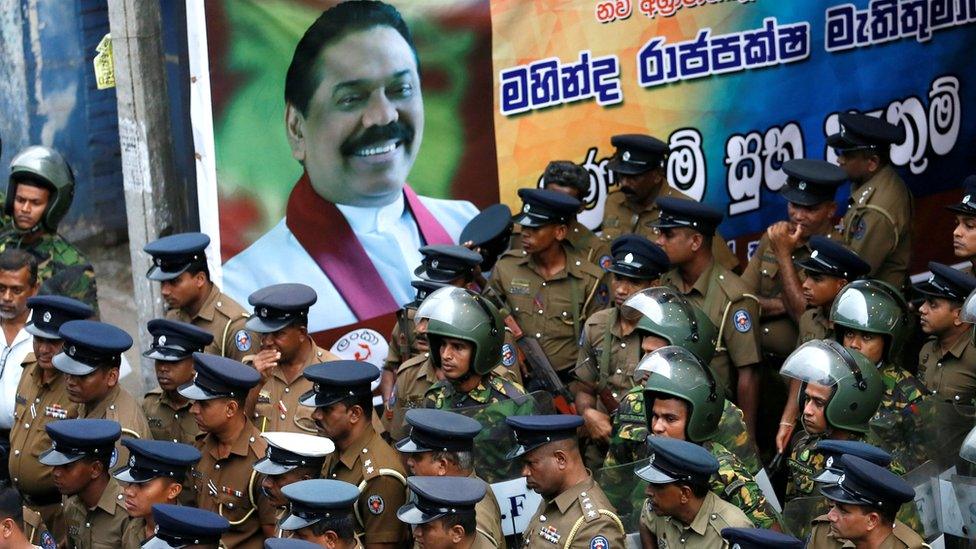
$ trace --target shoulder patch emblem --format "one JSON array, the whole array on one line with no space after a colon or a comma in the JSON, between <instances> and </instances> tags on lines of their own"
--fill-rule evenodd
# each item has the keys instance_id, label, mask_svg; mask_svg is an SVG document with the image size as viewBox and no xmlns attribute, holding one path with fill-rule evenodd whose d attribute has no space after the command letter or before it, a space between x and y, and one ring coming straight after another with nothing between
<instances>
[{"instance_id":1,"label":"shoulder patch emblem","mask_svg":"<svg viewBox=\"0 0 976 549\"><path fill-rule=\"evenodd\" d=\"M598 262L599 266L605 271L608 271L612 264L612 257L609 255L603 255Z\"/></svg>"},{"instance_id":2,"label":"shoulder patch emblem","mask_svg":"<svg viewBox=\"0 0 976 549\"><path fill-rule=\"evenodd\" d=\"M590 540L589 549L609 549L609 543L607 538L601 535L600 535L594 537Z\"/></svg>"},{"instance_id":3,"label":"shoulder patch emblem","mask_svg":"<svg viewBox=\"0 0 976 549\"><path fill-rule=\"evenodd\" d=\"M866 222L863 217L858 219L852 231L852 237L856 240L861 240L865 236L867 227L866 226Z\"/></svg>"},{"instance_id":4,"label":"shoulder patch emblem","mask_svg":"<svg viewBox=\"0 0 976 549\"><path fill-rule=\"evenodd\" d=\"M44 549L56 549L56 543L52 534L48 530L44 530L40 536L40 546Z\"/></svg>"},{"instance_id":5,"label":"shoulder patch emblem","mask_svg":"<svg viewBox=\"0 0 976 549\"><path fill-rule=\"evenodd\" d=\"M516 355L515 350L512 345L508 343L504 343L501 350L501 354L502 364L507 367L510 367L515 364L516 360Z\"/></svg>"},{"instance_id":6,"label":"shoulder patch emblem","mask_svg":"<svg viewBox=\"0 0 976 549\"><path fill-rule=\"evenodd\" d=\"M250 334L245 330L242 329L237 331L234 336L234 340L237 347L239 351L244 352L249 351L251 348L252 342Z\"/></svg>"},{"instance_id":7,"label":"shoulder patch emblem","mask_svg":"<svg viewBox=\"0 0 976 549\"><path fill-rule=\"evenodd\" d=\"M380 515L384 511L385 507L385 503L383 499L380 495L370 495L367 501L367 505L370 512L375 515Z\"/></svg>"},{"instance_id":8,"label":"shoulder patch emblem","mask_svg":"<svg viewBox=\"0 0 976 549\"><path fill-rule=\"evenodd\" d=\"M738 309L733 316L733 322L736 330L741 333L749 332L752 326L752 322L751 317L745 309Z\"/></svg>"}]
</instances>

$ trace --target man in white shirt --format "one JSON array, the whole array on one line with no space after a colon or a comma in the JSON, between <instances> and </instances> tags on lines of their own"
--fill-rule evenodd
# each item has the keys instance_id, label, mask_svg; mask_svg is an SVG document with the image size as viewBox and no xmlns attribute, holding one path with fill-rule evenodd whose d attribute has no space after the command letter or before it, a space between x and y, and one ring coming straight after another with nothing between
<instances>
[{"instance_id":1,"label":"man in white shirt","mask_svg":"<svg viewBox=\"0 0 976 549\"><path fill-rule=\"evenodd\" d=\"M5 449L9 449L9 432L13 424L16 393L23 370L21 365L27 355L33 351L33 336L23 329L30 317L30 310L27 305L28 298L36 294L39 288L37 261L30 253L14 248L9 248L0 253L0 326L3 332L3 337L0 341L0 444ZM6 477L7 463L4 459L0 469L2 475Z\"/></svg>"},{"instance_id":2,"label":"man in white shirt","mask_svg":"<svg viewBox=\"0 0 976 549\"><path fill-rule=\"evenodd\" d=\"M424 118L418 60L409 29L395 8L381 2L345 2L324 12L299 41L285 81L286 130L294 158L302 164L306 172L291 192L285 218L261 238L224 265L224 291L241 301L256 289L277 283L299 281L315 288L320 298L309 312L309 331L319 332L391 315L388 331L395 311L413 298L411 274L422 258L417 250L425 244L454 244L465 224L478 212L469 202L418 197L406 183L422 141Z\"/></svg>"}]
</instances>

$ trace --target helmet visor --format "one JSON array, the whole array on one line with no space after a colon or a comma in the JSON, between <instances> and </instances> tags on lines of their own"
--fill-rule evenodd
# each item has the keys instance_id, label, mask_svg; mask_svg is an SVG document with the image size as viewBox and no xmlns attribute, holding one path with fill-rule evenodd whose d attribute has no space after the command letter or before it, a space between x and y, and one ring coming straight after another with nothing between
<instances>
[{"instance_id":1,"label":"helmet visor","mask_svg":"<svg viewBox=\"0 0 976 549\"><path fill-rule=\"evenodd\" d=\"M960 315L960 319L964 322L971 323L976 323L976 291L974 291L964 301Z\"/></svg>"},{"instance_id":2,"label":"helmet visor","mask_svg":"<svg viewBox=\"0 0 976 549\"><path fill-rule=\"evenodd\" d=\"M646 289L636 293L626 300L622 306L622 310L632 309L641 315L638 328L669 340L673 344L682 343L670 340L671 331L667 328L675 326L687 326L691 339L699 337L696 317L693 310L684 297L672 289L663 287L655 287Z\"/></svg>"},{"instance_id":3,"label":"helmet visor","mask_svg":"<svg viewBox=\"0 0 976 549\"><path fill-rule=\"evenodd\" d=\"M968 434L962 443L959 454L964 459L975 464L976 464L976 426Z\"/></svg>"},{"instance_id":4,"label":"helmet visor","mask_svg":"<svg viewBox=\"0 0 976 549\"><path fill-rule=\"evenodd\" d=\"M696 356L686 349L676 346L666 346L652 352L645 356L638 365L637 370L647 376L644 390L654 390L657 386L655 382L655 376L659 376L690 392L701 386L711 386L712 382L704 366Z\"/></svg>"},{"instance_id":5,"label":"helmet visor","mask_svg":"<svg viewBox=\"0 0 976 549\"><path fill-rule=\"evenodd\" d=\"M858 367L850 353L836 342L827 340L812 340L802 345L791 354L784 362L780 371L781 375L804 382L827 386L833 386L858 371Z\"/></svg>"},{"instance_id":6,"label":"helmet visor","mask_svg":"<svg viewBox=\"0 0 976 549\"><path fill-rule=\"evenodd\" d=\"M470 291L455 287L445 287L435 291L428 296L418 308L414 317L415 324L421 320L438 321L450 326L461 326L470 331L482 325L490 322L489 314L485 304L481 303Z\"/></svg>"}]
</instances>

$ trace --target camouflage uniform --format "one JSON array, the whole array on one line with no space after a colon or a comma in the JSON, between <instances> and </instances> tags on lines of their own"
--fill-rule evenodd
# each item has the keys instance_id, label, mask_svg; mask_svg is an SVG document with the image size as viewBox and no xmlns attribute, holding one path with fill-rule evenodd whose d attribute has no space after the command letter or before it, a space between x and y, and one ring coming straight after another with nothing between
<instances>
[{"instance_id":1,"label":"camouflage uniform","mask_svg":"<svg viewBox=\"0 0 976 549\"><path fill-rule=\"evenodd\" d=\"M734 454L717 442L709 441L701 445L706 449L719 461L719 469L717 474L712 476L710 483L711 490L722 499L731 503L741 509L756 527L768 529L777 522L764 495L756 482L754 477Z\"/></svg>"},{"instance_id":2,"label":"camouflage uniform","mask_svg":"<svg viewBox=\"0 0 976 549\"><path fill-rule=\"evenodd\" d=\"M504 379L490 372L487 376L483 376L479 385L467 393L458 393L449 381L438 381L425 393L425 407L430 408L450 410L460 408L488 405L523 396L525 392L521 385Z\"/></svg>"},{"instance_id":3,"label":"camouflage uniform","mask_svg":"<svg viewBox=\"0 0 976 549\"><path fill-rule=\"evenodd\" d=\"M91 264L79 250L58 234L53 234L42 231L38 232L38 240L31 242L23 241L27 235L10 224L0 234L0 252L9 248L22 249L35 257L38 263L38 279L42 284L39 294L62 295L76 299L93 307L97 319L98 309L95 273Z\"/></svg>"},{"instance_id":4,"label":"camouflage uniform","mask_svg":"<svg viewBox=\"0 0 976 549\"><path fill-rule=\"evenodd\" d=\"M872 442L913 467L927 460L929 456L919 455L924 452L923 446L916 443L927 427L931 429L932 425L918 410L928 392L920 381L900 366L884 363L879 369L884 385L884 393L880 407L871 422L872 434L876 439Z\"/></svg>"}]
</instances>

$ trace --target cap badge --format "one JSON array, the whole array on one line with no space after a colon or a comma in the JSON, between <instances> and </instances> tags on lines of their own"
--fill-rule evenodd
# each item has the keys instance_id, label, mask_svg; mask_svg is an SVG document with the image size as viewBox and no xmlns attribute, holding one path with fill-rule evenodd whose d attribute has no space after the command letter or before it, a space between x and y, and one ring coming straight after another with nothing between
<instances>
[{"instance_id":1,"label":"cap badge","mask_svg":"<svg viewBox=\"0 0 976 549\"><path fill-rule=\"evenodd\" d=\"M435 259L431 261L431 267L435 269L438 268L439 263L439 259Z\"/></svg>"},{"instance_id":2,"label":"cap badge","mask_svg":"<svg viewBox=\"0 0 976 549\"><path fill-rule=\"evenodd\" d=\"M76 353L76 347L73 345L71 345L68 349L68 350L67 354L70 356L74 356Z\"/></svg>"},{"instance_id":3,"label":"cap badge","mask_svg":"<svg viewBox=\"0 0 976 549\"><path fill-rule=\"evenodd\" d=\"M45 311L42 318L45 323L50 322L52 318L51 312L49 311Z\"/></svg>"},{"instance_id":4,"label":"cap badge","mask_svg":"<svg viewBox=\"0 0 976 549\"><path fill-rule=\"evenodd\" d=\"M807 184L805 181L800 181L798 184L798 189L802 191L806 190Z\"/></svg>"},{"instance_id":5,"label":"cap badge","mask_svg":"<svg viewBox=\"0 0 976 549\"><path fill-rule=\"evenodd\" d=\"M656 455L655 453L651 453L648 459L648 465L652 465L654 463Z\"/></svg>"},{"instance_id":6,"label":"cap badge","mask_svg":"<svg viewBox=\"0 0 976 549\"><path fill-rule=\"evenodd\" d=\"M531 208L531 205L529 204L525 204L523 208L523 212L527 212L526 213L530 212Z\"/></svg>"},{"instance_id":7,"label":"cap badge","mask_svg":"<svg viewBox=\"0 0 976 549\"><path fill-rule=\"evenodd\" d=\"M259 312L259 316L265 317L268 316L268 312L267 308L263 307L262 307Z\"/></svg>"},{"instance_id":8,"label":"cap badge","mask_svg":"<svg viewBox=\"0 0 976 549\"><path fill-rule=\"evenodd\" d=\"M833 456L831 456L827 458L825 465L827 468L831 468L833 464L834 459Z\"/></svg>"},{"instance_id":9,"label":"cap badge","mask_svg":"<svg viewBox=\"0 0 976 549\"><path fill-rule=\"evenodd\" d=\"M629 151L624 151L622 155L622 160L625 161L629 161L631 157L631 155Z\"/></svg>"},{"instance_id":10,"label":"cap badge","mask_svg":"<svg viewBox=\"0 0 976 549\"><path fill-rule=\"evenodd\" d=\"M935 281L936 277L934 274L933 275L932 274L928 280L929 283L933 283Z\"/></svg>"},{"instance_id":11,"label":"cap badge","mask_svg":"<svg viewBox=\"0 0 976 549\"><path fill-rule=\"evenodd\" d=\"M130 455L128 462L129 467L135 467L136 462L136 458L135 455Z\"/></svg>"},{"instance_id":12,"label":"cap badge","mask_svg":"<svg viewBox=\"0 0 976 549\"><path fill-rule=\"evenodd\" d=\"M634 261L634 257L632 253L627 253L624 258L624 262L627 263L631 263Z\"/></svg>"},{"instance_id":13,"label":"cap badge","mask_svg":"<svg viewBox=\"0 0 976 549\"><path fill-rule=\"evenodd\" d=\"M814 258L818 257L819 253L819 250L814 250L811 254L810 258Z\"/></svg>"},{"instance_id":14,"label":"cap badge","mask_svg":"<svg viewBox=\"0 0 976 549\"><path fill-rule=\"evenodd\" d=\"M158 345L160 346L164 346L166 343L166 336L164 335L160 335L158 339Z\"/></svg>"},{"instance_id":15,"label":"cap badge","mask_svg":"<svg viewBox=\"0 0 976 549\"><path fill-rule=\"evenodd\" d=\"M843 484L845 480L846 474L842 473L837 480L837 482L836 482L838 486L843 486Z\"/></svg>"},{"instance_id":16,"label":"cap badge","mask_svg":"<svg viewBox=\"0 0 976 549\"><path fill-rule=\"evenodd\" d=\"M969 203L971 200L971 195L968 194L964 196L962 202L967 203Z\"/></svg>"}]
</instances>

